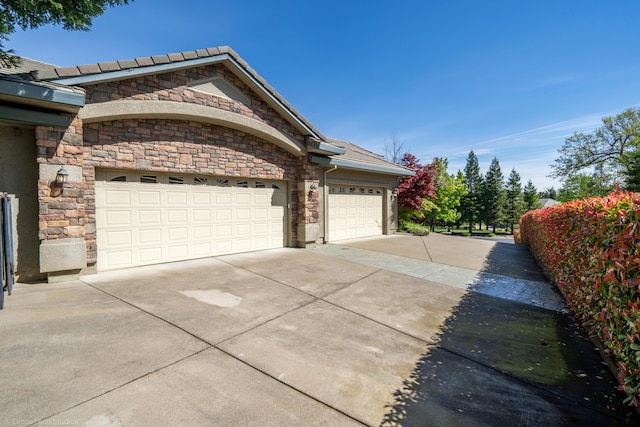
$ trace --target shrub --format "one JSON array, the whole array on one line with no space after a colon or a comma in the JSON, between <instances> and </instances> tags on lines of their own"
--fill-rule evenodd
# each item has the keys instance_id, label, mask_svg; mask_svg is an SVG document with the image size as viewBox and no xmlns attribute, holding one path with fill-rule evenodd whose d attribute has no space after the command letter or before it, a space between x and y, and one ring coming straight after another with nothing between
<instances>
[{"instance_id":1,"label":"shrub","mask_svg":"<svg viewBox=\"0 0 640 427\"><path fill-rule=\"evenodd\" d=\"M529 247L549 276L562 291L570 307L585 326L603 342L606 352L613 357L619 372L620 389L628 394L626 401L633 406L640 406L640 246L640 194L616 191L607 197L573 201L557 206L528 212L520 218L520 241Z\"/></svg>"},{"instance_id":2,"label":"shrub","mask_svg":"<svg viewBox=\"0 0 640 427\"><path fill-rule=\"evenodd\" d=\"M427 226L410 222L404 222L402 225L402 229L414 235L421 236L425 236L429 234L430 230L431 229Z\"/></svg>"}]
</instances>

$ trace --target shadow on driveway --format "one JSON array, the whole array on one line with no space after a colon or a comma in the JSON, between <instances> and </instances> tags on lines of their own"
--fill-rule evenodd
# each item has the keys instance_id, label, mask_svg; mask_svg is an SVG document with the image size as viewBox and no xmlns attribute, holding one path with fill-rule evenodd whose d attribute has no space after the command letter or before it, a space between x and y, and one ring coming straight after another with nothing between
<instances>
[{"instance_id":1,"label":"shadow on driveway","mask_svg":"<svg viewBox=\"0 0 640 427\"><path fill-rule=\"evenodd\" d=\"M587 425L591 426L640 425L640 418L636 412L622 403L625 396L616 390L617 382L581 326L576 323L568 311L559 312L477 292L468 292L443 324L437 346L429 350L417 363L411 376L395 394L396 401L391 406L381 425L388 426L426 426L515 425L534 426L543 425L564 426ZM484 278L493 274L514 275L530 280L540 280L540 270L527 263L521 252L526 248L499 242L487 255L485 272L480 274L469 290L483 286ZM539 286L545 293L549 283L544 278L531 286ZM520 259L524 262L511 262Z\"/></svg>"}]
</instances>

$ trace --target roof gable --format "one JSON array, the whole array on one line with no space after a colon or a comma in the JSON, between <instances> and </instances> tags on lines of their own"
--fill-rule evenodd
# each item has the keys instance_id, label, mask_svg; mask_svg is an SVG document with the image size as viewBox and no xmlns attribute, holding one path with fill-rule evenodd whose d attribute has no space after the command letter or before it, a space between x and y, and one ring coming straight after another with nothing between
<instances>
[{"instance_id":1,"label":"roof gable","mask_svg":"<svg viewBox=\"0 0 640 427\"><path fill-rule=\"evenodd\" d=\"M105 82L129 79L133 77L149 75L219 63L225 66L262 99L282 116L302 134L326 141L326 137L320 132L273 88L234 51L228 46L218 47L161 55L93 64L82 65L71 67L52 67L35 69L31 74L35 80L54 82L60 84L82 86Z\"/></svg>"}]
</instances>

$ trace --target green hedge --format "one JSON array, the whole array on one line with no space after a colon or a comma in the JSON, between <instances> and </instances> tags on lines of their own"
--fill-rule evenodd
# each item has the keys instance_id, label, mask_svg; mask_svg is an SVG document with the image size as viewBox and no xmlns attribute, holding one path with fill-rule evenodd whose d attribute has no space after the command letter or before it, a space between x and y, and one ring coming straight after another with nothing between
<instances>
[{"instance_id":1,"label":"green hedge","mask_svg":"<svg viewBox=\"0 0 640 427\"><path fill-rule=\"evenodd\" d=\"M585 326L603 342L606 351L617 365L619 373L620 389L628 394L626 402L635 407L640 406L640 249L638 244L640 239L640 194L617 191L606 197L568 202L562 205L528 212L520 220L521 242L529 247L549 276L561 290L570 306Z\"/></svg>"}]
</instances>

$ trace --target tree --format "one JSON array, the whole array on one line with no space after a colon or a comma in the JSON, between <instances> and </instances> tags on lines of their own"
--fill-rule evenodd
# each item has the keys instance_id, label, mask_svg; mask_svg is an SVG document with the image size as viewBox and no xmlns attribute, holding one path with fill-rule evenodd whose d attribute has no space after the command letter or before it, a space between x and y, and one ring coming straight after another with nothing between
<instances>
[{"instance_id":1,"label":"tree","mask_svg":"<svg viewBox=\"0 0 640 427\"><path fill-rule=\"evenodd\" d=\"M565 202L577 199L583 199L591 197L598 197L605 196L613 190L614 184L602 180L597 173L591 174L579 173L565 180L564 185L558 191L557 200L561 202Z\"/></svg>"},{"instance_id":2,"label":"tree","mask_svg":"<svg viewBox=\"0 0 640 427\"><path fill-rule=\"evenodd\" d=\"M400 212L400 218L406 221L411 220L415 218L422 219L421 209L424 198L432 198L436 197L435 184L436 173L433 165L421 165L416 157L409 153L405 153L401 160L401 165L413 171L414 175L401 178L398 186L396 190Z\"/></svg>"},{"instance_id":3,"label":"tree","mask_svg":"<svg viewBox=\"0 0 640 427\"><path fill-rule=\"evenodd\" d=\"M480 192L482 179L480 173L478 160L472 149L468 156L464 171L464 175L467 188L467 194L462 197L460 206L462 215L461 219L468 222L469 232L473 231L474 224L478 219L480 204Z\"/></svg>"},{"instance_id":4,"label":"tree","mask_svg":"<svg viewBox=\"0 0 640 427\"><path fill-rule=\"evenodd\" d=\"M400 164L404 156L407 152L403 143L399 139L396 133L392 133L390 138L385 144L385 159L393 163Z\"/></svg>"},{"instance_id":5,"label":"tree","mask_svg":"<svg viewBox=\"0 0 640 427\"><path fill-rule=\"evenodd\" d=\"M448 224L456 223L460 218L461 214L457 209L460 205L461 198L467 193L467 187L465 183L464 175L459 170L456 176L447 173L448 161L447 159L434 158L432 164L436 173L435 185L436 189L436 197L423 202L422 210L426 221L430 222L431 231L434 231L436 222Z\"/></svg>"},{"instance_id":6,"label":"tree","mask_svg":"<svg viewBox=\"0 0 640 427\"><path fill-rule=\"evenodd\" d=\"M557 194L557 190L552 186L552 187L546 189L542 191L538 194L539 199L544 199L544 198L557 200L558 196Z\"/></svg>"},{"instance_id":7,"label":"tree","mask_svg":"<svg viewBox=\"0 0 640 427\"><path fill-rule=\"evenodd\" d=\"M593 167L598 167L603 171L612 173L615 179L619 179L622 170L626 167L628 154L640 148L640 109L630 108L613 117L606 117L602 119L603 125L590 133L575 133L570 137L566 139L563 145L559 150L560 156L551 167L553 172L550 176L564 180L568 179Z\"/></svg>"},{"instance_id":8,"label":"tree","mask_svg":"<svg viewBox=\"0 0 640 427\"><path fill-rule=\"evenodd\" d=\"M624 188L629 191L640 192L640 149L630 152L627 158L627 163L623 172L625 179L625 184Z\"/></svg>"},{"instance_id":9,"label":"tree","mask_svg":"<svg viewBox=\"0 0 640 427\"><path fill-rule=\"evenodd\" d=\"M504 219L504 214L503 210L504 204L504 178L499 163L498 159L494 157L484 179L481 196L482 201L481 216L487 226L491 225L495 234L496 228L496 224L500 222Z\"/></svg>"},{"instance_id":10,"label":"tree","mask_svg":"<svg viewBox=\"0 0 640 427\"><path fill-rule=\"evenodd\" d=\"M132 0L34 0L30 1L22 0L0 0L0 64L10 68L20 65L20 58L14 55L13 49L5 50L3 43L9 40L9 35L14 33L17 28L24 30L37 28L46 24L61 25L66 30L89 31L93 18L103 14L108 7L127 4Z\"/></svg>"},{"instance_id":11,"label":"tree","mask_svg":"<svg viewBox=\"0 0 640 427\"><path fill-rule=\"evenodd\" d=\"M527 211L539 208L540 204L539 199L536 188L531 180L528 181L523 190L524 205ZM555 197L555 189L554 192Z\"/></svg>"},{"instance_id":12,"label":"tree","mask_svg":"<svg viewBox=\"0 0 640 427\"><path fill-rule=\"evenodd\" d=\"M510 174L505 187L506 193L505 213L505 217L509 225L511 231L513 234L514 225L524 213L524 201L521 183L521 178L514 167Z\"/></svg>"}]
</instances>

